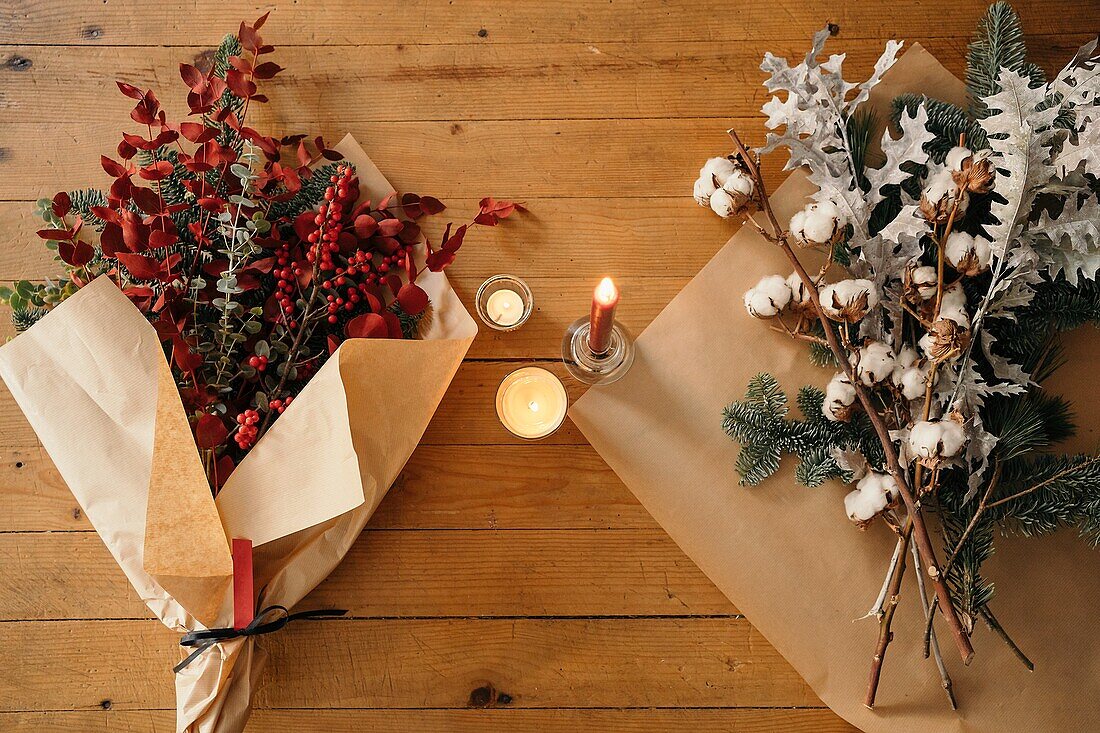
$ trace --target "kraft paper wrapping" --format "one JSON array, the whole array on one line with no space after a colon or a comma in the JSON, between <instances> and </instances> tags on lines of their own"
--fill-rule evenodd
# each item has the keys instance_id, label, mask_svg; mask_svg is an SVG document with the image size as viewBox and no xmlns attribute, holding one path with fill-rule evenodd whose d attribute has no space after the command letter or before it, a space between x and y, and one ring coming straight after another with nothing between
<instances>
[{"instance_id":1,"label":"kraft paper wrapping","mask_svg":"<svg viewBox=\"0 0 1100 733\"><path fill-rule=\"evenodd\" d=\"M969 668L963 667L941 622L941 644L960 703L960 711L950 711L934 664L921 656L924 623L910 561L874 712L862 706L878 625L874 619L861 620L879 590L895 541L883 525L858 532L844 515L842 499L848 488L835 481L813 490L796 484L793 462L786 458L779 473L758 487L738 487L734 463L739 447L720 430L721 408L742 396L749 380L760 371L775 374L791 398L802 384L824 385L832 373L809 365L803 345L773 332L746 313L738 296L766 275L792 271L781 250L742 227L637 339L635 365L621 381L587 391L569 414L595 448L678 545L795 668L827 705L866 732L1100 731L1100 647L1096 611L1100 596L1100 556L1067 529L1047 538L1002 538L987 568L998 589L993 605L999 620L1037 665L1030 674L981 622L973 637L977 655ZM908 90L962 102L964 87L924 50L915 46L890 71L872 99L883 115L892 96ZM1073 400L1082 421L1093 421L1100 399L1091 382L1100 346L1092 328L1075 333L1068 343L1070 360L1051 387ZM801 172L794 172L771 198L781 222L802 206L812 189ZM1085 425L1069 450L1096 450L1096 432Z\"/></svg>"},{"instance_id":2,"label":"kraft paper wrapping","mask_svg":"<svg viewBox=\"0 0 1100 733\"><path fill-rule=\"evenodd\" d=\"M344 342L233 473L215 502L210 493L183 407L154 329L108 278L98 278L0 350L0 373L68 486L141 598L165 625L180 632L232 624L230 537L253 540L258 609L275 603L291 609L339 564L413 451L478 330L442 273L422 272L417 281L428 293L434 308L419 340L352 339ZM177 732L234 733L244 728L266 655L251 636L211 647L176 676ZM376 202L394 190L350 135L336 147L357 168L364 194ZM393 387L393 374L401 375L401 386Z\"/></svg>"}]
</instances>

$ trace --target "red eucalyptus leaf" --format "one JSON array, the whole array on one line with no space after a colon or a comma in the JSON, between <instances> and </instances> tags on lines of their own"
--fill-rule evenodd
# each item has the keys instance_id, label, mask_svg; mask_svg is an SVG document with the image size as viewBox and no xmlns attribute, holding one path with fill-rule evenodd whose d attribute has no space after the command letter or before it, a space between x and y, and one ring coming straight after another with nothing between
<instances>
[{"instance_id":1,"label":"red eucalyptus leaf","mask_svg":"<svg viewBox=\"0 0 1100 733\"><path fill-rule=\"evenodd\" d=\"M235 69L227 69L225 80L231 92L242 99L246 99L256 94L257 90L256 84L250 80L241 72Z\"/></svg>"},{"instance_id":2,"label":"red eucalyptus leaf","mask_svg":"<svg viewBox=\"0 0 1100 733\"><path fill-rule=\"evenodd\" d=\"M84 242L78 241L76 243L64 241L58 243L58 252L63 261L67 264L73 267L81 267L85 265L93 259L95 252L92 246Z\"/></svg>"},{"instance_id":3,"label":"red eucalyptus leaf","mask_svg":"<svg viewBox=\"0 0 1100 733\"><path fill-rule=\"evenodd\" d=\"M446 209L446 207L439 199L429 196L420 197L420 204L425 213L429 215L435 215L440 213Z\"/></svg>"},{"instance_id":4,"label":"red eucalyptus leaf","mask_svg":"<svg viewBox=\"0 0 1100 733\"><path fill-rule=\"evenodd\" d=\"M172 174L174 167L171 162L165 160L157 161L150 165L139 169L138 173L141 178L151 181L158 181L163 180Z\"/></svg>"},{"instance_id":5,"label":"red eucalyptus leaf","mask_svg":"<svg viewBox=\"0 0 1100 733\"><path fill-rule=\"evenodd\" d=\"M414 316L420 314L427 308L429 301L427 293L419 286L411 282L403 285L400 289L396 298L402 309L407 313Z\"/></svg>"},{"instance_id":6,"label":"red eucalyptus leaf","mask_svg":"<svg viewBox=\"0 0 1100 733\"><path fill-rule=\"evenodd\" d=\"M190 64L180 63L180 75L185 84L194 91L199 92L206 86L206 78L202 71Z\"/></svg>"},{"instance_id":7,"label":"red eucalyptus leaf","mask_svg":"<svg viewBox=\"0 0 1100 733\"><path fill-rule=\"evenodd\" d=\"M139 310L144 312L148 310L153 300L155 293L151 288L143 286L133 286L123 289L123 292Z\"/></svg>"},{"instance_id":8,"label":"red eucalyptus leaf","mask_svg":"<svg viewBox=\"0 0 1100 733\"><path fill-rule=\"evenodd\" d=\"M149 244L151 248L160 248L169 247L175 244L178 240L178 235L173 231L164 231L160 229L151 229L149 237Z\"/></svg>"},{"instance_id":9,"label":"red eucalyptus leaf","mask_svg":"<svg viewBox=\"0 0 1100 733\"><path fill-rule=\"evenodd\" d=\"M105 223L100 240L100 246L104 254L109 257L114 257L119 252L124 250L124 246L123 232L121 226L112 222Z\"/></svg>"},{"instance_id":10,"label":"red eucalyptus leaf","mask_svg":"<svg viewBox=\"0 0 1100 733\"><path fill-rule=\"evenodd\" d=\"M128 168L106 156L101 156L101 166L108 175L114 178L120 178L133 173L132 169Z\"/></svg>"},{"instance_id":11,"label":"red eucalyptus leaf","mask_svg":"<svg viewBox=\"0 0 1100 733\"><path fill-rule=\"evenodd\" d=\"M200 123L190 122L182 122L180 125L180 133L184 138L193 143L199 144L204 143L217 137L218 133L218 129L213 127L208 127Z\"/></svg>"},{"instance_id":12,"label":"red eucalyptus leaf","mask_svg":"<svg viewBox=\"0 0 1100 733\"><path fill-rule=\"evenodd\" d=\"M132 193L133 185L128 175L117 178L112 184L109 190L109 197L115 202L120 205L124 204L130 200Z\"/></svg>"},{"instance_id":13,"label":"red eucalyptus leaf","mask_svg":"<svg viewBox=\"0 0 1100 733\"><path fill-rule=\"evenodd\" d=\"M236 465L232 457L228 455L223 455L215 462L215 487L218 491L222 488L233 471Z\"/></svg>"},{"instance_id":14,"label":"red eucalyptus leaf","mask_svg":"<svg viewBox=\"0 0 1100 733\"><path fill-rule=\"evenodd\" d=\"M116 83L121 92L126 96L136 100L141 100L143 96L143 92L137 87L121 81L116 81Z\"/></svg>"},{"instance_id":15,"label":"red eucalyptus leaf","mask_svg":"<svg viewBox=\"0 0 1100 733\"><path fill-rule=\"evenodd\" d=\"M238 56L229 56L229 62L231 66L245 74L253 73L253 65L249 60Z\"/></svg>"},{"instance_id":16,"label":"red eucalyptus leaf","mask_svg":"<svg viewBox=\"0 0 1100 733\"><path fill-rule=\"evenodd\" d=\"M121 215L113 208L101 206L92 206L90 211L98 218L105 222L117 224L121 224Z\"/></svg>"},{"instance_id":17,"label":"red eucalyptus leaf","mask_svg":"<svg viewBox=\"0 0 1100 733\"><path fill-rule=\"evenodd\" d=\"M160 261L148 256L129 252L118 252L115 257L122 263L135 279L146 280L153 280L158 278L162 271L162 265Z\"/></svg>"},{"instance_id":18,"label":"red eucalyptus leaf","mask_svg":"<svg viewBox=\"0 0 1100 733\"><path fill-rule=\"evenodd\" d=\"M297 147L297 156L300 166L308 166L311 162L312 158L305 144L304 140L299 140Z\"/></svg>"},{"instance_id":19,"label":"red eucalyptus leaf","mask_svg":"<svg viewBox=\"0 0 1100 733\"><path fill-rule=\"evenodd\" d=\"M257 31L263 26L270 15L270 10L261 16L253 23L252 27L254 31Z\"/></svg>"},{"instance_id":20,"label":"red eucalyptus leaf","mask_svg":"<svg viewBox=\"0 0 1100 733\"><path fill-rule=\"evenodd\" d=\"M313 210L308 210L301 213L295 220L293 226L295 233L303 242L308 240L309 235L318 229L315 221L317 214Z\"/></svg>"},{"instance_id":21,"label":"red eucalyptus leaf","mask_svg":"<svg viewBox=\"0 0 1100 733\"><path fill-rule=\"evenodd\" d=\"M199 418L195 427L195 433L196 443L200 449L213 449L221 445L228 436L228 430L221 419L211 413L204 413Z\"/></svg>"},{"instance_id":22,"label":"red eucalyptus leaf","mask_svg":"<svg viewBox=\"0 0 1100 733\"><path fill-rule=\"evenodd\" d=\"M143 212L147 214L157 214L161 212L163 208L163 203L157 193L152 189L135 186L132 188L131 195L134 201Z\"/></svg>"},{"instance_id":23,"label":"red eucalyptus leaf","mask_svg":"<svg viewBox=\"0 0 1100 733\"><path fill-rule=\"evenodd\" d=\"M321 151L322 156L327 160L332 161L339 161L343 159L343 155L338 151L331 149L325 149Z\"/></svg>"},{"instance_id":24,"label":"red eucalyptus leaf","mask_svg":"<svg viewBox=\"0 0 1100 733\"><path fill-rule=\"evenodd\" d=\"M440 272L455 262L455 252L441 249L434 252L429 253L426 258L426 265L431 272Z\"/></svg>"},{"instance_id":25,"label":"red eucalyptus leaf","mask_svg":"<svg viewBox=\"0 0 1100 733\"><path fill-rule=\"evenodd\" d=\"M137 149L124 140L121 140L117 147L117 152L120 158L126 160L130 160L137 154Z\"/></svg>"},{"instance_id":26,"label":"red eucalyptus leaf","mask_svg":"<svg viewBox=\"0 0 1100 733\"><path fill-rule=\"evenodd\" d=\"M51 208L54 215L60 218L64 217L71 211L72 205L71 199L66 192L59 192L53 197Z\"/></svg>"},{"instance_id":27,"label":"red eucalyptus leaf","mask_svg":"<svg viewBox=\"0 0 1100 733\"><path fill-rule=\"evenodd\" d=\"M385 320L378 313L368 313L357 316L347 323L345 327L345 335L349 338L383 338L388 336L389 330Z\"/></svg>"},{"instance_id":28,"label":"red eucalyptus leaf","mask_svg":"<svg viewBox=\"0 0 1100 733\"><path fill-rule=\"evenodd\" d=\"M74 233L72 230L66 229L43 229L36 232L37 236L45 240L58 241L71 239Z\"/></svg>"},{"instance_id":29,"label":"red eucalyptus leaf","mask_svg":"<svg viewBox=\"0 0 1100 733\"><path fill-rule=\"evenodd\" d=\"M329 334L326 339L326 342L329 355L333 355L341 343L339 337L335 334Z\"/></svg>"},{"instance_id":30,"label":"red eucalyptus leaf","mask_svg":"<svg viewBox=\"0 0 1100 733\"><path fill-rule=\"evenodd\" d=\"M394 218L381 220L378 224L379 233L384 236L389 237L395 236L397 234L405 227L401 220Z\"/></svg>"},{"instance_id":31,"label":"red eucalyptus leaf","mask_svg":"<svg viewBox=\"0 0 1100 733\"><path fill-rule=\"evenodd\" d=\"M274 62L265 62L256 66L253 73L256 79L270 79L285 69Z\"/></svg>"},{"instance_id":32,"label":"red eucalyptus leaf","mask_svg":"<svg viewBox=\"0 0 1100 733\"><path fill-rule=\"evenodd\" d=\"M367 239L373 235L378 229L378 223L373 217L363 214L354 219L354 230L357 236L363 239Z\"/></svg>"},{"instance_id":33,"label":"red eucalyptus leaf","mask_svg":"<svg viewBox=\"0 0 1100 733\"><path fill-rule=\"evenodd\" d=\"M221 213L224 209L227 203L225 200L217 197L204 197L197 199L197 204L204 209L214 214Z\"/></svg>"},{"instance_id":34,"label":"red eucalyptus leaf","mask_svg":"<svg viewBox=\"0 0 1100 733\"><path fill-rule=\"evenodd\" d=\"M386 324L388 338L395 339L402 339L404 336L400 320L392 311L384 310L381 315Z\"/></svg>"}]
</instances>

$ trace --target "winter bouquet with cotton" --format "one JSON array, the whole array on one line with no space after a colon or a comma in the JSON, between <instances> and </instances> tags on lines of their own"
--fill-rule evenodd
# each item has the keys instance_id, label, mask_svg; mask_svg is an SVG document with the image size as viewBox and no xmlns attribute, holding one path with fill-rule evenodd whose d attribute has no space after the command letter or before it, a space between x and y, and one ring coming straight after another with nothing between
<instances>
[{"instance_id":1,"label":"winter bouquet with cotton","mask_svg":"<svg viewBox=\"0 0 1100 733\"><path fill-rule=\"evenodd\" d=\"M796 66L768 53L762 65L772 98L763 108L770 132L763 147L749 151L733 130L734 153L706 161L694 186L695 199L722 217L741 220L786 254L794 272L769 275L744 294L744 308L780 334L807 342L811 360L836 372L823 387L803 386L797 394L801 420L789 416L788 399L773 376L760 374L750 382L746 398L725 409L723 429L742 446L737 462L742 484L755 485L775 473L784 453L798 457L797 480L811 488L835 478L852 486L837 506L860 530L883 525L898 538L869 616L879 620L865 705L873 708L908 555L912 555L923 611L926 656L933 656L952 707L956 701L935 633L935 620L942 619L964 663L973 657L971 636L978 619L989 625L1030 666L992 611L993 585L981 572L999 530L1038 534L1075 526L1087 542L1100 542L1100 455L1060 455L1047 450L1074 432L1070 405L1042 384L1063 362L1059 333L1100 319L1100 123L1100 58L1094 41L1050 79L1026 60L1018 18L1007 4L996 3L983 21L968 56L969 110L918 95L895 99L890 129L878 134L879 121L863 106L902 45L890 41L868 80L855 85L842 78L842 54L818 59L830 31L817 33L810 53ZM789 221L779 221L769 202L759 156L785 149L788 170L804 166L818 191Z\"/></svg>"}]
</instances>

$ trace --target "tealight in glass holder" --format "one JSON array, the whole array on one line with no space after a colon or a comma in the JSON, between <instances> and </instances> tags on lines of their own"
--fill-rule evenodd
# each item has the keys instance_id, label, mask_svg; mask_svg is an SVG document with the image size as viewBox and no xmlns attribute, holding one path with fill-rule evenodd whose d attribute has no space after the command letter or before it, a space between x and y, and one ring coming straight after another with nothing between
<instances>
[{"instance_id":1,"label":"tealight in glass holder","mask_svg":"<svg viewBox=\"0 0 1100 733\"><path fill-rule=\"evenodd\" d=\"M569 326L562 340L562 356L565 366L572 376L583 383L591 385L609 384L621 378L630 368L634 359L634 345L632 337L622 324L615 321L611 327L606 349L602 353L594 351L590 339L592 320L590 316L584 316Z\"/></svg>"},{"instance_id":2,"label":"tealight in glass holder","mask_svg":"<svg viewBox=\"0 0 1100 733\"><path fill-rule=\"evenodd\" d=\"M489 278L478 289L475 300L476 311L480 319L492 329L505 332L517 329L528 320L533 310L533 297L530 289L522 279L512 275L500 274Z\"/></svg>"}]
</instances>

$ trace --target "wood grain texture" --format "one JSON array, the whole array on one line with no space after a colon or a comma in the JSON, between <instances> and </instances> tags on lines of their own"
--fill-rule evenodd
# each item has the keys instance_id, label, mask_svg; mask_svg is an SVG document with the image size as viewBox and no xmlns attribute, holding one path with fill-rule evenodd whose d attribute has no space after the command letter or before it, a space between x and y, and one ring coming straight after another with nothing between
<instances>
[{"instance_id":1,"label":"wood grain texture","mask_svg":"<svg viewBox=\"0 0 1100 733\"><path fill-rule=\"evenodd\" d=\"M604 710L563 709L530 710L494 707L490 709L418 710L256 710L246 730L250 733L293 730L299 733L331 733L335 731L384 731L388 733L424 733L428 731L444 731L450 733L665 733L672 731L704 731L708 733L848 733L857 730L826 710L736 709L626 709ZM166 710L111 710L32 713L0 713L0 728L15 733L63 733L69 731L101 731L105 733L164 733L174 726L174 711Z\"/></svg>"},{"instance_id":2,"label":"wood grain texture","mask_svg":"<svg viewBox=\"0 0 1100 733\"><path fill-rule=\"evenodd\" d=\"M345 607L353 617L675 616L733 615L738 612L660 529L622 531L576 530L490 531L446 530L377 530L365 532L335 572L301 603L303 608ZM0 567L6 568L0 584L0 620L113 619L144 619L150 615L95 532L70 532L59 535L47 533L0 533Z\"/></svg>"},{"instance_id":3,"label":"wood grain texture","mask_svg":"<svg viewBox=\"0 0 1100 733\"><path fill-rule=\"evenodd\" d=\"M749 707L820 706L819 700L793 670L748 622L738 618L662 619L513 619L341 620L303 622L262 640L271 657L269 672L255 699L258 707L317 708L465 708L474 692L488 684L508 696L515 708L696 707ZM0 711L91 709L110 699L113 709L170 707L174 701L170 669L177 659L177 635L156 621L60 621L0 623Z\"/></svg>"},{"instance_id":4,"label":"wood grain texture","mask_svg":"<svg viewBox=\"0 0 1100 733\"><path fill-rule=\"evenodd\" d=\"M658 526L601 458L588 445L422 446L418 448L368 524L370 529L480 529L491 530L532 529L654 529ZM42 447L0 448L0 532L91 530L90 525Z\"/></svg>"},{"instance_id":5,"label":"wood grain texture","mask_svg":"<svg viewBox=\"0 0 1100 733\"><path fill-rule=\"evenodd\" d=\"M155 86L170 110L182 109L177 62L208 62L210 49L240 21L277 6L264 32L287 72L269 84L273 101L255 120L275 132L353 133L398 189L436 194L450 205L439 221L467 219L483 194L525 200L531 214L471 236L450 276L467 307L485 276L510 271L529 280L537 313L519 332L480 334L417 450L346 560L303 604L349 607L356 619L297 625L263 642L274 654L249 730L452 731L834 733L854 730L821 705L805 683L673 544L569 422L549 439L530 444L514 438L496 420L492 398L503 375L535 359L565 377L557 355L563 328L586 310L594 281L613 273L625 293L618 317L639 333L723 244L733 228L697 208L686 192L702 159L728 150L726 127L737 125L751 142L763 139L760 58L764 51L797 56L826 20L840 26L832 46L855 76L867 72L887 37L921 42L957 73L985 0L833 0L829 2L622 1L354 0L267 3L190 0L184 4L110 0L8 0L0 15L0 281L54 274L57 266L38 240L29 202L58 190L105 183L97 156L112 152L120 131L131 126L114 78ZM0 731L171 730L176 636L149 617L89 524L4 387L0 386L0 722ZM1076 0L1017 1L1034 61L1052 70L1100 25L1100 4ZM776 182L783 161L773 156L766 169ZM0 311L0 339L13 333ZM567 379L571 399L582 390Z\"/></svg>"},{"instance_id":6,"label":"wood grain texture","mask_svg":"<svg viewBox=\"0 0 1100 733\"><path fill-rule=\"evenodd\" d=\"M274 10L263 36L274 44L493 44L563 42L660 42L672 45L693 41L753 40L764 46L785 39L802 39L829 21L838 25L844 38L937 37L970 38L986 2L939 0L836 0L832 2L747 2L733 8L723 0L699 0L689 3L673 2L560 0L549 7L541 0L522 0L505 3L488 0L382 0L368 4L353 0L330 0L324 3L270 3L191 0L183 7L132 0L104 3L99 0L10 0L0 18L0 43L115 45L216 43L243 18L251 20L267 10ZM1080 31L1082 21L1097 19L1097 9L1079 0L1025 0L1015 3L1031 33L1058 33Z\"/></svg>"}]
</instances>

